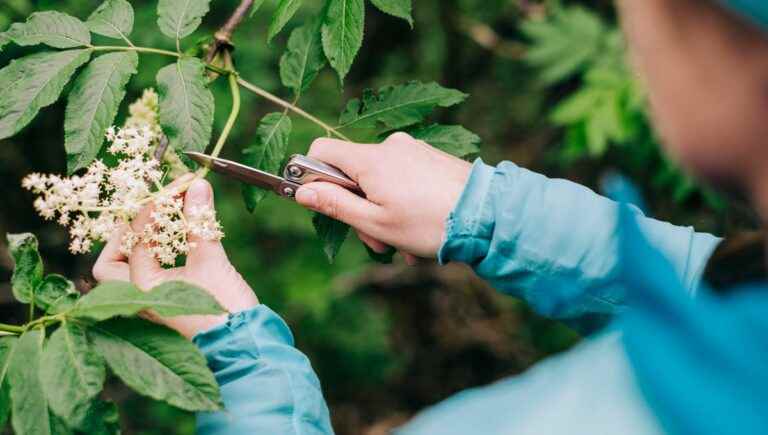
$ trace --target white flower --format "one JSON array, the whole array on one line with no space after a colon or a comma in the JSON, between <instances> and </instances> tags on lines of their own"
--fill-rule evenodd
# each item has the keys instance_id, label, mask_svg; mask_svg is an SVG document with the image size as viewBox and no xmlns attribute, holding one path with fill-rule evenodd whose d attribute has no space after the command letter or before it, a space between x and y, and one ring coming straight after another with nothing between
<instances>
[{"instance_id":1,"label":"white flower","mask_svg":"<svg viewBox=\"0 0 768 435\"><path fill-rule=\"evenodd\" d=\"M90 252L94 241L107 241L122 225L129 224L144 206L153 203L152 222L139 232L126 232L121 241L121 251L127 255L140 243L145 245L163 265L174 265L178 256L187 254L192 246L189 235L205 240L219 240L224 236L213 209L205 207L192 207L187 220L183 211L184 205L178 189L162 188L163 173L158 162L152 156L152 150L158 134L152 125L138 123L140 118L152 118L139 101L132 108L133 123L121 129L110 127L105 135L110 143L108 150L119 158L116 166L109 168L100 160L94 161L82 176L62 177L55 175L29 174L22 182L23 187L39 195L34 204L36 211L47 220L56 219L60 225L70 227L70 251L77 254ZM156 96L145 92L144 99L156 105Z\"/></svg>"}]
</instances>

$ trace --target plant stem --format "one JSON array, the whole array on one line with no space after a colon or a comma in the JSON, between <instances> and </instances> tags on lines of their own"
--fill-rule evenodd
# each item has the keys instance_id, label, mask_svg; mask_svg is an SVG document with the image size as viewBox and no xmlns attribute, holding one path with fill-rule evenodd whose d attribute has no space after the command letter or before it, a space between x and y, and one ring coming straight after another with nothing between
<instances>
[{"instance_id":1,"label":"plant stem","mask_svg":"<svg viewBox=\"0 0 768 435\"><path fill-rule=\"evenodd\" d=\"M0 331L15 333L21 333L24 331L24 327L15 325L6 324L0 323Z\"/></svg>"},{"instance_id":2,"label":"plant stem","mask_svg":"<svg viewBox=\"0 0 768 435\"><path fill-rule=\"evenodd\" d=\"M228 79L232 96L232 108L230 114L217 142L214 147L210 155L215 158L219 156L228 138L240 112L241 106L241 95L236 74L229 74ZM226 68L232 68L232 63L231 56L229 52L225 52L224 56ZM209 171L208 168L203 168L200 172L201 177L205 177Z\"/></svg>"},{"instance_id":3,"label":"plant stem","mask_svg":"<svg viewBox=\"0 0 768 435\"><path fill-rule=\"evenodd\" d=\"M214 37L214 44L207 53L206 60L208 63L212 62L218 53L225 47L232 47L231 38L235 30L244 19L246 15L251 8L255 0L242 0L242 1L222 27L217 31Z\"/></svg>"},{"instance_id":4,"label":"plant stem","mask_svg":"<svg viewBox=\"0 0 768 435\"><path fill-rule=\"evenodd\" d=\"M90 49L94 51L133 51L143 53L157 54L171 57L180 58L184 56L179 53L167 50L151 48L149 47L125 46L95 46ZM205 67L210 70L223 75L229 75L233 74L233 71L221 68L215 65L209 63L205 63Z\"/></svg>"},{"instance_id":5,"label":"plant stem","mask_svg":"<svg viewBox=\"0 0 768 435\"><path fill-rule=\"evenodd\" d=\"M334 128L312 115L297 106L286 101L251 83L246 81L238 76L237 81L240 85L254 93L278 105L299 115L325 129L328 134L331 134L343 140L351 142L352 140Z\"/></svg>"}]
</instances>

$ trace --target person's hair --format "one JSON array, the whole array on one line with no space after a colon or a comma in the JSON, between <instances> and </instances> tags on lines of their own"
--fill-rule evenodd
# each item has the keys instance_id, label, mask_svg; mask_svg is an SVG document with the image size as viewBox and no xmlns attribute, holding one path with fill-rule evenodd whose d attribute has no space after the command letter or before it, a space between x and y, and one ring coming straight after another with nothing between
<instances>
[{"instance_id":1,"label":"person's hair","mask_svg":"<svg viewBox=\"0 0 768 435\"><path fill-rule=\"evenodd\" d=\"M764 231L743 232L727 238L720 244L708 262L704 275L704 279L718 294L727 294L742 284L761 282L768 280L768 265L766 253L766 240L768 233Z\"/></svg>"}]
</instances>

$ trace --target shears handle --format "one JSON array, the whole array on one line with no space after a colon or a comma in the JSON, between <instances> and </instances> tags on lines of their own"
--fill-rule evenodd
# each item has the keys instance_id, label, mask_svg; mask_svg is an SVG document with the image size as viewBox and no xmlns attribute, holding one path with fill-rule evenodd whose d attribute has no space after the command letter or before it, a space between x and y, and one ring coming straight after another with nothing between
<instances>
[{"instance_id":1,"label":"shears handle","mask_svg":"<svg viewBox=\"0 0 768 435\"><path fill-rule=\"evenodd\" d=\"M363 193L358 184L343 172L337 168L306 156L297 154L292 156L285 168L283 176L287 181L301 185L303 185L314 182L328 182L336 184L358 194Z\"/></svg>"}]
</instances>

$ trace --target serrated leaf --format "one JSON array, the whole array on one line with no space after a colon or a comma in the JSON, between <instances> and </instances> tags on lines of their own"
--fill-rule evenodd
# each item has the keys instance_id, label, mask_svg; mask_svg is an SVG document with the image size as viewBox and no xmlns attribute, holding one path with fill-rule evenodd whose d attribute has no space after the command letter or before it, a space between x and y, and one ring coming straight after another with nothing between
<instances>
[{"instance_id":1,"label":"serrated leaf","mask_svg":"<svg viewBox=\"0 0 768 435\"><path fill-rule=\"evenodd\" d=\"M86 22L87 27L94 33L108 37L122 39L127 39L132 32L134 23L134 11L130 3L126 0L105 0L90 16Z\"/></svg>"},{"instance_id":2,"label":"serrated leaf","mask_svg":"<svg viewBox=\"0 0 768 435\"><path fill-rule=\"evenodd\" d=\"M322 40L324 52L331 65L337 72L341 81L346 77L362 44L364 31L364 25L365 7L364 0L329 0L327 11L325 15L322 27Z\"/></svg>"},{"instance_id":3,"label":"serrated leaf","mask_svg":"<svg viewBox=\"0 0 768 435\"><path fill-rule=\"evenodd\" d=\"M208 13L210 5L210 0L159 0L158 7L158 25L162 33L169 37L179 40L193 33L200 25L204 16Z\"/></svg>"},{"instance_id":4,"label":"serrated leaf","mask_svg":"<svg viewBox=\"0 0 768 435\"><path fill-rule=\"evenodd\" d=\"M78 425L84 418L91 406L91 402L102 389L106 374L104 359L90 346L85 328L71 322L64 322L51 336L42 354L39 374L50 408L66 422L71 427Z\"/></svg>"},{"instance_id":5,"label":"serrated leaf","mask_svg":"<svg viewBox=\"0 0 768 435\"><path fill-rule=\"evenodd\" d=\"M93 326L89 330L89 334L98 350L106 360L113 372L130 387L139 393L189 411L209 411L221 409L221 399L218 385L213 375L207 367L206 360L195 345L174 331L149 322L137 319L113 319Z\"/></svg>"},{"instance_id":6,"label":"serrated leaf","mask_svg":"<svg viewBox=\"0 0 768 435\"><path fill-rule=\"evenodd\" d=\"M76 288L73 282L63 276L56 274L50 274L45 277L35 290L35 304L41 309L47 312L52 312L59 309L68 301L74 302L79 297L79 293Z\"/></svg>"},{"instance_id":7,"label":"serrated leaf","mask_svg":"<svg viewBox=\"0 0 768 435\"><path fill-rule=\"evenodd\" d=\"M463 127L456 125L443 125L436 124L428 126L421 127L412 131L411 134L414 138L424 141L432 146L457 157L462 158L479 153L479 145L481 141L480 137Z\"/></svg>"},{"instance_id":8,"label":"serrated leaf","mask_svg":"<svg viewBox=\"0 0 768 435\"><path fill-rule=\"evenodd\" d=\"M547 20L535 19L529 20L523 23L522 28L523 33L531 39L532 43L526 54L526 61L540 70L539 79L546 84L552 84L563 80L589 67L593 60L599 58L599 54L612 35L596 14L577 6L560 9Z\"/></svg>"},{"instance_id":9,"label":"serrated leaf","mask_svg":"<svg viewBox=\"0 0 768 435\"><path fill-rule=\"evenodd\" d=\"M49 412L48 404L39 375L40 360L42 352L44 337L40 330L35 329L23 333L17 341L11 360L8 373L9 377L11 405L12 409L11 418L15 434L55 435L61 432L60 424L55 416Z\"/></svg>"},{"instance_id":10,"label":"serrated leaf","mask_svg":"<svg viewBox=\"0 0 768 435\"><path fill-rule=\"evenodd\" d=\"M65 147L67 154L67 169L70 174L89 165L97 156L105 139L105 132L113 123L126 92L126 86L131 77L137 72L138 58L136 52L117 52L103 55L91 62L76 79L68 100L64 122L65 138Z\"/></svg>"},{"instance_id":11,"label":"serrated leaf","mask_svg":"<svg viewBox=\"0 0 768 435\"><path fill-rule=\"evenodd\" d=\"M313 216L313 224L317 234L323 245L323 249L330 263L334 262L338 254L350 231L350 226L346 224L321 214L317 213Z\"/></svg>"},{"instance_id":12,"label":"serrated leaf","mask_svg":"<svg viewBox=\"0 0 768 435\"><path fill-rule=\"evenodd\" d=\"M40 109L54 103L71 77L80 66L88 61L90 54L90 50L70 50L59 52L47 52L35 54L13 61L6 67L0 70L0 89L4 89L0 96L0 140L14 135L23 128L36 116Z\"/></svg>"},{"instance_id":13,"label":"serrated leaf","mask_svg":"<svg viewBox=\"0 0 768 435\"><path fill-rule=\"evenodd\" d=\"M220 314L226 311L219 304L216 299L203 289L188 283L177 281L171 281L158 286L143 295L143 300L147 308L150 308L158 314L167 317L185 315L211 315Z\"/></svg>"},{"instance_id":14,"label":"serrated leaf","mask_svg":"<svg viewBox=\"0 0 768 435\"><path fill-rule=\"evenodd\" d=\"M286 155L292 127L292 122L286 113L277 112L266 115L262 120L257 130L256 143L244 150L244 161L248 165L267 172L275 174L281 169L281 165ZM258 204L267 195L268 191L249 185L243 185L243 196L249 211L253 212Z\"/></svg>"},{"instance_id":15,"label":"serrated leaf","mask_svg":"<svg viewBox=\"0 0 768 435\"><path fill-rule=\"evenodd\" d=\"M107 281L96 287L79 299L73 310L68 315L72 317L99 321L118 316L132 316L147 308L143 292L131 283L119 281Z\"/></svg>"},{"instance_id":16,"label":"serrated leaf","mask_svg":"<svg viewBox=\"0 0 768 435\"><path fill-rule=\"evenodd\" d=\"M292 89L297 97L308 89L326 63L323 52L320 32L316 24L310 23L295 29L289 39L286 51L280 60L280 74L283 85Z\"/></svg>"},{"instance_id":17,"label":"serrated leaf","mask_svg":"<svg viewBox=\"0 0 768 435\"><path fill-rule=\"evenodd\" d=\"M268 40L270 41L279 33L295 14L302 4L302 0L279 0L278 6L272 18L270 26L269 25Z\"/></svg>"},{"instance_id":18,"label":"serrated leaf","mask_svg":"<svg viewBox=\"0 0 768 435\"><path fill-rule=\"evenodd\" d=\"M4 337L0 339L0 428L4 428L8 420L11 409L11 405L9 393L9 384L8 379L10 362L14 351L17 338L15 337Z\"/></svg>"},{"instance_id":19,"label":"serrated leaf","mask_svg":"<svg viewBox=\"0 0 768 435\"><path fill-rule=\"evenodd\" d=\"M17 300L24 303L31 303L35 290L43 279L43 265L42 260L38 251L38 242L36 237L30 233L24 233L22 234L8 234L7 238L9 246L9 250L14 261L15 266L11 281L13 293Z\"/></svg>"},{"instance_id":20,"label":"serrated leaf","mask_svg":"<svg viewBox=\"0 0 768 435\"><path fill-rule=\"evenodd\" d=\"M421 122L437 107L449 107L460 103L466 99L467 95L457 90L442 87L435 83L410 82L404 85L383 87L376 94L371 91L366 91L363 96L362 101L357 99L351 100L340 118L340 128L357 127L372 127L379 123L384 125L388 131L404 128Z\"/></svg>"},{"instance_id":21,"label":"serrated leaf","mask_svg":"<svg viewBox=\"0 0 768 435\"><path fill-rule=\"evenodd\" d=\"M90 46L91 40L90 33L86 25L78 19L69 15L55 11L34 12L25 23L15 23L6 33L9 39L19 45L24 46L43 44L56 48L72 48Z\"/></svg>"},{"instance_id":22,"label":"serrated leaf","mask_svg":"<svg viewBox=\"0 0 768 435\"><path fill-rule=\"evenodd\" d=\"M377 8L386 13L405 20L413 27L412 10L412 0L370 0Z\"/></svg>"},{"instance_id":23,"label":"serrated leaf","mask_svg":"<svg viewBox=\"0 0 768 435\"><path fill-rule=\"evenodd\" d=\"M213 95L206 85L204 64L198 58L182 58L176 63L165 67L159 71L157 76L158 90L160 97L159 117L162 128L174 149L181 151L204 151L210 141L214 114L214 99Z\"/></svg>"},{"instance_id":24,"label":"serrated leaf","mask_svg":"<svg viewBox=\"0 0 768 435\"><path fill-rule=\"evenodd\" d=\"M178 281L168 282L154 288L147 292L143 292L132 284L127 282L113 281L101 284L79 299L72 311L68 313L70 317L99 321L118 316L132 316L143 310L152 309L161 316L166 316L220 314L224 311L213 297L204 290L190 284Z\"/></svg>"}]
</instances>

